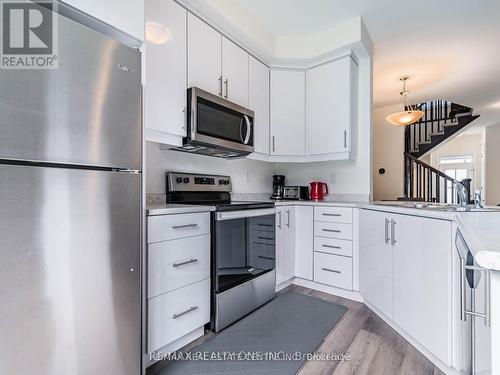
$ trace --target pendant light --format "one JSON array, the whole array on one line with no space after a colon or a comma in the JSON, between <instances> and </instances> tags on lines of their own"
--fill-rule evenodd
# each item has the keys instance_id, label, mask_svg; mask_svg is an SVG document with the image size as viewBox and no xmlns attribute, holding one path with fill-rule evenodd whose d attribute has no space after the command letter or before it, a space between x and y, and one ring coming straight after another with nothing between
<instances>
[{"instance_id":1,"label":"pendant light","mask_svg":"<svg viewBox=\"0 0 500 375\"><path fill-rule=\"evenodd\" d=\"M400 94L403 99L403 111L394 113L387 116L386 119L391 124L399 126L405 126L410 125L416 122L422 118L425 112L413 108L407 104L407 96L409 92L406 89L406 82L409 77L407 76L403 76L399 78L403 84L403 88Z\"/></svg>"}]
</instances>

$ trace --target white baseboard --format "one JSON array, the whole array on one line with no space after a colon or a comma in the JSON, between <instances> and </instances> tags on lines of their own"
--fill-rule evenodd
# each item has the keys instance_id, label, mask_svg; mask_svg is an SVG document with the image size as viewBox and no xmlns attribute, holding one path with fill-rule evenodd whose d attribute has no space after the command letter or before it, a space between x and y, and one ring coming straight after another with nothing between
<instances>
[{"instance_id":1,"label":"white baseboard","mask_svg":"<svg viewBox=\"0 0 500 375\"><path fill-rule=\"evenodd\" d=\"M312 281L299 278L295 278L290 282L296 285L305 287L327 293L340 297L359 302L363 303L364 301L363 297L359 292L338 288L331 286L319 283Z\"/></svg>"}]
</instances>

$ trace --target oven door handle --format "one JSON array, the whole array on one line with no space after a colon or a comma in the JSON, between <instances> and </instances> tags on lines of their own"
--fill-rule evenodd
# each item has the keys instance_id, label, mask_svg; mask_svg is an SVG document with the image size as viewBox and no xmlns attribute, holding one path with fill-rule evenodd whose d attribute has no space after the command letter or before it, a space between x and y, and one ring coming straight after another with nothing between
<instances>
[{"instance_id":1,"label":"oven door handle","mask_svg":"<svg viewBox=\"0 0 500 375\"><path fill-rule=\"evenodd\" d=\"M271 208L267 209L260 209L246 210L242 210L223 212L217 212L215 216L216 221L232 220L235 219L255 217L262 216L270 215L274 215L276 212L275 208Z\"/></svg>"}]
</instances>

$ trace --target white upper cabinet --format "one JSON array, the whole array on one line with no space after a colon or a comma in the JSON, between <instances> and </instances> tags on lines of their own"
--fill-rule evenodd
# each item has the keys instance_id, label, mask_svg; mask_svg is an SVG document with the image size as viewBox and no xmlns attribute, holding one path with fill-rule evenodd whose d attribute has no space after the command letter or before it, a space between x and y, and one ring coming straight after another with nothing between
<instances>
[{"instance_id":1,"label":"white upper cabinet","mask_svg":"<svg viewBox=\"0 0 500 375\"><path fill-rule=\"evenodd\" d=\"M314 68L307 72L307 116L308 138L308 152L310 156L321 156L342 153L341 155L337 155L336 159L348 159L353 157L357 124L357 81L358 69L356 64L350 56L344 57Z\"/></svg>"},{"instance_id":2,"label":"white upper cabinet","mask_svg":"<svg viewBox=\"0 0 500 375\"><path fill-rule=\"evenodd\" d=\"M139 41L144 41L144 0L129 0L125 1L121 0L67 0L59 2L69 5L94 17L110 25L115 28L128 34Z\"/></svg>"},{"instance_id":3,"label":"white upper cabinet","mask_svg":"<svg viewBox=\"0 0 500 375\"><path fill-rule=\"evenodd\" d=\"M186 135L185 123L186 119L186 90L187 86L186 77L186 33L187 11L172 0L146 0L145 7L146 23L159 26L168 31L169 38L165 42L157 43L146 41L146 69L147 75L146 79L144 104L145 110L144 116L145 120L145 136L147 140L163 143L170 143L167 138L169 134L178 136L179 138Z\"/></svg>"},{"instance_id":4,"label":"white upper cabinet","mask_svg":"<svg viewBox=\"0 0 500 375\"><path fill-rule=\"evenodd\" d=\"M223 84L222 79L222 65L221 61L222 51L222 37L220 33L215 30L198 18L190 13L188 13L188 83L188 87L197 87L216 95L222 95Z\"/></svg>"},{"instance_id":5,"label":"white upper cabinet","mask_svg":"<svg viewBox=\"0 0 500 375\"><path fill-rule=\"evenodd\" d=\"M270 147L269 134L269 68L251 56L249 58L249 100L248 107L255 112L254 125L254 148L256 153L265 154L269 154Z\"/></svg>"},{"instance_id":6,"label":"white upper cabinet","mask_svg":"<svg viewBox=\"0 0 500 375\"><path fill-rule=\"evenodd\" d=\"M248 107L249 93L249 56L247 52L226 38L222 36L222 61L223 83L223 97L246 108Z\"/></svg>"},{"instance_id":7,"label":"white upper cabinet","mask_svg":"<svg viewBox=\"0 0 500 375\"><path fill-rule=\"evenodd\" d=\"M305 156L306 151L305 146L305 138L306 134L305 123L305 72L301 71L275 70L271 70L271 77L271 147L270 154L281 156Z\"/></svg>"}]
</instances>

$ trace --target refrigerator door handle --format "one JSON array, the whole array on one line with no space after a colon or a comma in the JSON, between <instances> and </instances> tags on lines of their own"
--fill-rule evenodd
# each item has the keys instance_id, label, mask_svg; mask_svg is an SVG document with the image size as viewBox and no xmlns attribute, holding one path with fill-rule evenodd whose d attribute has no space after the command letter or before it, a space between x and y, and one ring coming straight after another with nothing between
<instances>
[{"instance_id":1,"label":"refrigerator door handle","mask_svg":"<svg viewBox=\"0 0 500 375\"><path fill-rule=\"evenodd\" d=\"M141 172L141 170L137 169L132 169L127 168L123 169L113 169L114 172L126 173L135 174L140 174Z\"/></svg>"}]
</instances>

